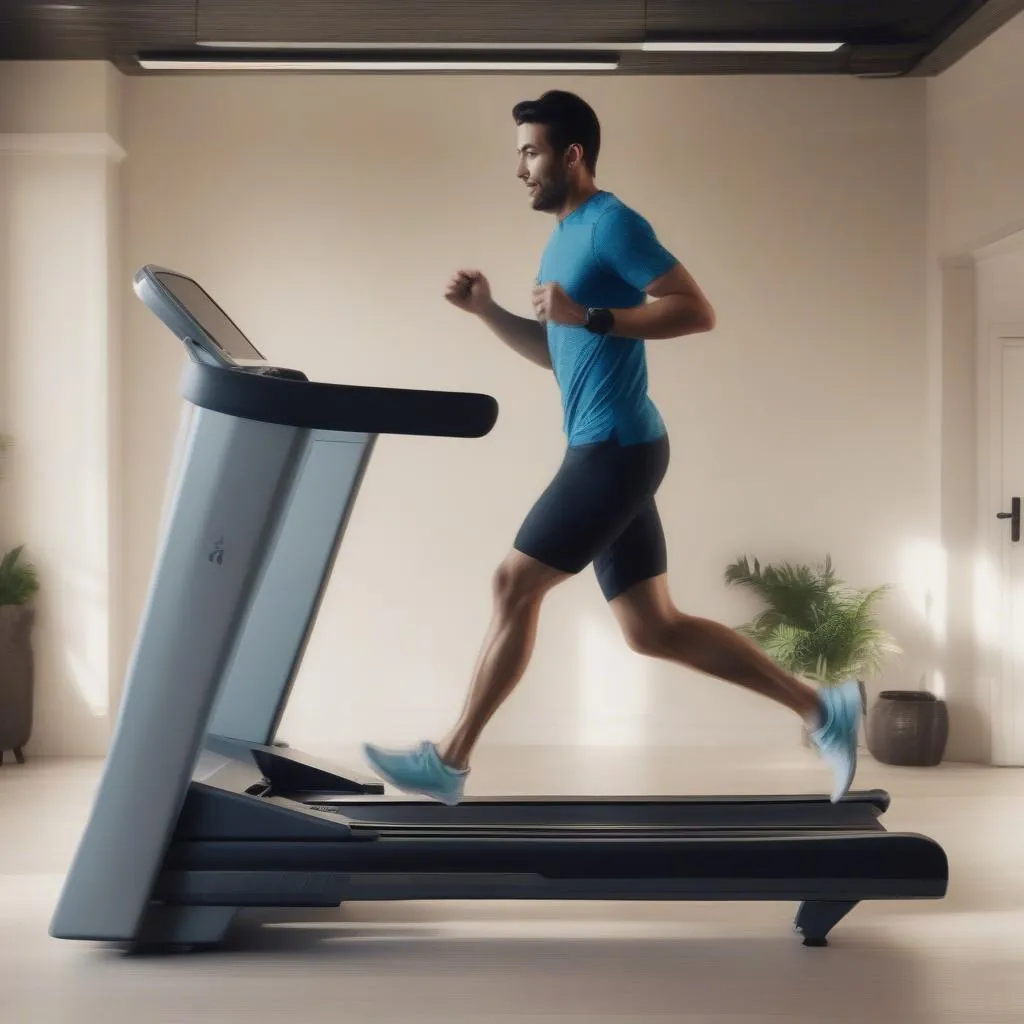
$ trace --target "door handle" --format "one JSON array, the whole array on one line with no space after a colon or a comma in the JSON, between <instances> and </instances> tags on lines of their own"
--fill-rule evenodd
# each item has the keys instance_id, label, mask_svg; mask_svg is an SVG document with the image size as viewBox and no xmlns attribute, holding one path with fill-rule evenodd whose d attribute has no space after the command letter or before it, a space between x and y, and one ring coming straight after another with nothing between
<instances>
[{"instance_id":1,"label":"door handle","mask_svg":"<svg viewBox=\"0 0 1024 1024\"><path fill-rule=\"evenodd\" d=\"M1011 499L1011 511L997 513L996 519L1009 519L1011 522L1011 541L1015 543L1020 541L1021 537L1021 499L1018 495Z\"/></svg>"}]
</instances>

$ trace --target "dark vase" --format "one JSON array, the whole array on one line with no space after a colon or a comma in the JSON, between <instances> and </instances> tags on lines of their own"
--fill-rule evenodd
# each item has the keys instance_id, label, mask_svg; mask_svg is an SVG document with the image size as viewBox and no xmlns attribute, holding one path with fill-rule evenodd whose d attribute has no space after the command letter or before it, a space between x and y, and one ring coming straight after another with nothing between
<instances>
[{"instance_id":1,"label":"dark vase","mask_svg":"<svg viewBox=\"0 0 1024 1024\"><path fill-rule=\"evenodd\" d=\"M31 631L34 619L34 608L22 605L0 605L0 763L2 765L5 751L12 750L17 761L24 761L23 749L30 737L33 720L33 691L34 673Z\"/></svg>"},{"instance_id":2,"label":"dark vase","mask_svg":"<svg viewBox=\"0 0 1024 1024\"><path fill-rule=\"evenodd\" d=\"M889 690L881 692L870 713L867 732L868 748L875 759L884 764L900 766L936 766L942 761L948 739L949 725L947 704L929 692Z\"/></svg>"}]
</instances>

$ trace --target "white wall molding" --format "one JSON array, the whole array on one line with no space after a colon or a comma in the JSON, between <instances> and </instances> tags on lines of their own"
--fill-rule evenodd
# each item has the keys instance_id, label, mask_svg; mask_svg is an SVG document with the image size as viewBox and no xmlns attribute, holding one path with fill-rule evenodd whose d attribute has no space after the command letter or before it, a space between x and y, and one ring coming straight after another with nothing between
<instances>
[{"instance_id":1,"label":"white wall molding","mask_svg":"<svg viewBox=\"0 0 1024 1024\"><path fill-rule=\"evenodd\" d=\"M109 134L102 132L70 132L66 133L0 133L0 154L5 153L16 155L93 156L104 156L117 164L126 158L126 152Z\"/></svg>"}]
</instances>

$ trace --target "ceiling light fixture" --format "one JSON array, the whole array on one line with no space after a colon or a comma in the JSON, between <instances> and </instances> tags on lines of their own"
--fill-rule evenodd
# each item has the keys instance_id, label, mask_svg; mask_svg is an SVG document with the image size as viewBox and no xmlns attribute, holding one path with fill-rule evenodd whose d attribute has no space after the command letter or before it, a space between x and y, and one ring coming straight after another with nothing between
<instances>
[{"instance_id":1,"label":"ceiling light fixture","mask_svg":"<svg viewBox=\"0 0 1024 1024\"><path fill-rule=\"evenodd\" d=\"M829 53L838 51L844 44L840 42L765 42L751 41L745 42L733 41L711 42L681 41L649 41L642 44L641 49L646 52L698 52L753 53Z\"/></svg>"},{"instance_id":2,"label":"ceiling light fixture","mask_svg":"<svg viewBox=\"0 0 1024 1024\"><path fill-rule=\"evenodd\" d=\"M302 57L277 53L258 56L234 53L140 54L137 60L141 69L157 71L289 71L309 72L332 71L403 72L474 71L488 72L531 71L612 71L618 68L618 55L613 53L561 52L542 55L521 50L504 52L500 56L488 57L478 53L461 56L448 52L419 52L415 55L392 51L369 53L319 53Z\"/></svg>"},{"instance_id":3,"label":"ceiling light fixture","mask_svg":"<svg viewBox=\"0 0 1024 1024\"><path fill-rule=\"evenodd\" d=\"M578 51L602 52L611 44L579 42L569 43L547 42L515 43L486 42L468 43L409 42L405 43L366 42L238 41L209 41L197 42L200 48L224 51L272 51L371 52L375 51L410 52L442 48L447 52L469 51L478 53L510 51L537 53L548 51L567 53ZM613 44L614 51L683 52L812 52L831 53L846 45L840 42L790 42L724 41L710 42L677 40L620 42Z\"/></svg>"},{"instance_id":4,"label":"ceiling light fixture","mask_svg":"<svg viewBox=\"0 0 1024 1024\"><path fill-rule=\"evenodd\" d=\"M201 40L196 43L198 47L226 52L255 50L292 51L315 50L324 53L340 53L386 51L393 53L404 53L420 51L441 51L449 53L467 51L476 53L514 51L521 53L589 51L595 53L606 53L610 50L639 50L642 44L638 42L617 43L555 42L410 42L266 41L227 41Z\"/></svg>"},{"instance_id":5,"label":"ceiling light fixture","mask_svg":"<svg viewBox=\"0 0 1024 1024\"><path fill-rule=\"evenodd\" d=\"M250 60L218 60L192 61L185 59L145 59L139 61L139 66L147 70L234 71L370 71L383 72L412 71L425 72L448 71L586 71L615 70L618 66L617 62L574 62L536 61L532 62L494 61L361 61L357 60L341 61L319 60L308 61Z\"/></svg>"}]
</instances>

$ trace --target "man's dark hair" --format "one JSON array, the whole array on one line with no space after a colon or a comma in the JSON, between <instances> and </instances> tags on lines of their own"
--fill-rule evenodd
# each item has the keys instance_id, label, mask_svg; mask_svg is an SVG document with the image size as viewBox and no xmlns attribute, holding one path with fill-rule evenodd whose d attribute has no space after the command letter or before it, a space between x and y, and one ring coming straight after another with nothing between
<instances>
[{"instance_id":1,"label":"man's dark hair","mask_svg":"<svg viewBox=\"0 0 1024 1024\"><path fill-rule=\"evenodd\" d=\"M543 94L539 99L520 101L513 109L513 116L516 124L541 124L545 126L549 142L556 153L563 154L572 144L578 144L582 149L584 162L591 174L595 173L600 146L600 125L594 110L579 96L565 91L551 90Z\"/></svg>"}]
</instances>

